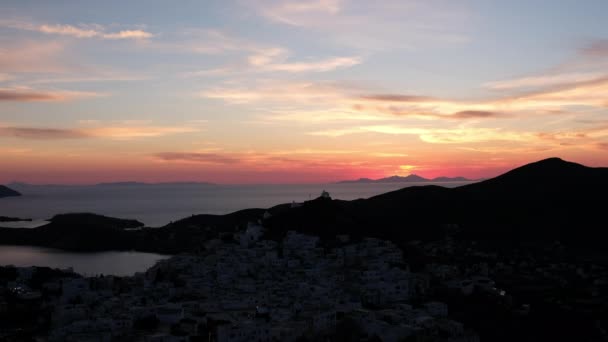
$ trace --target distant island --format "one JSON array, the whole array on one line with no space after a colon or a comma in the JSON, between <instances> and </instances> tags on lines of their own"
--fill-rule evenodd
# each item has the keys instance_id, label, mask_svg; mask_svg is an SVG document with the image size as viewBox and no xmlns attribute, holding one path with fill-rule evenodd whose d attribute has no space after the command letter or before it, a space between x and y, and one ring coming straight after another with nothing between
<instances>
[{"instance_id":1,"label":"distant island","mask_svg":"<svg viewBox=\"0 0 608 342\"><path fill-rule=\"evenodd\" d=\"M188 186L192 186L201 185L206 186L217 185L209 182L172 182L150 183L145 182L127 181L122 182L107 182L95 184L95 186L154 186L173 185Z\"/></svg>"},{"instance_id":2,"label":"distant island","mask_svg":"<svg viewBox=\"0 0 608 342\"><path fill-rule=\"evenodd\" d=\"M181 182L164 182L154 183L131 181L121 181L119 182L105 182L93 184L72 185L64 184L34 184L22 182L13 182L8 185L14 188L22 188L43 186L64 187L85 186L89 186L93 187L97 186L102 187L108 186L112 187L116 187L141 186L164 186L168 185L187 186L214 186L218 184L207 182L194 182L196 181L188 182L187 181Z\"/></svg>"},{"instance_id":3,"label":"distant island","mask_svg":"<svg viewBox=\"0 0 608 342\"><path fill-rule=\"evenodd\" d=\"M371 183L404 183L427 182L433 182L437 183L442 182L468 182L473 180L462 177L437 177L432 179L428 179L415 174L413 174L406 176L396 176L398 175L378 179L362 178L355 180L347 180L336 182L336 184Z\"/></svg>"},{"instance_id":4,"label":"distant island","mask_svg":"<svg viewBox=\"0 0 608 342\"><path fill-rule=\"evenodd\" d=\"M13 217L0 216L0 222L30 222L33 220L31 219L25 219L21 218Z\"/></svg>"},{"instance_id":5,"label":"distant island","mask_svg":"<svg viewBox=\"0 0 608 342\"><path fill-rule=\"evenodd\" d=\"M260 222L266 227L268 238L281 239L289 229L326 238L341 234L362 237L377 237L400 243L408 241L432 239L442 232L445 224L460 224L464 234L472 238L483 238L501 244L515 241L523 243L552 243L556 241L588 247L598 245L604 232L597 224L580 224L584 222L601 222L604 218L604 197L608 190L608 168L592 168L555 158L550 158L517 168L498 177L453 188L430 185L413 186L365 199L349 201L320 197L297 206L287 203L264 209L247 209L224 215L194 215L154 229L145 229L139 221L112 219L96 215L82 214L58 215L49 224L33 229L0 228L0 240L5 244L42 246L84 251L111 250L133 250L162 253L178 253L198 250L206 241L234 233L246 227L249 222Z\"/></svg>"},{"instance_id":6,"label":"distant island","mask_svg":"<svg viewBox=\"0 0 608 342\"><path fill-rule=\"evenodd\" d=\"M0 198L7 197L13 197L20 196L22 195L18 192L10 188L3 185L0 185Z\"/></svg>"}]
</instances>

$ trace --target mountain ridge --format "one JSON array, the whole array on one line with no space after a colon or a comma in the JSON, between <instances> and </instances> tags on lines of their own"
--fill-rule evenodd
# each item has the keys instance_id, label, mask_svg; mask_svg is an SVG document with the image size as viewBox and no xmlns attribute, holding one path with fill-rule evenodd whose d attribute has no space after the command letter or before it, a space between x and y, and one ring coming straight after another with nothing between
<instances>
[{"instance_id":1,"label":"mountain ridge","mask_svg":"<svg viewBox=\"0 0 608 342\"><path fill-rule=\"evenodd\" d=\"M432 182L462 182L475 181L464 177L447 177L443 176L437 177L430 179L415 174L411 174L407 176L398 176L396 175L383 178L376 179L364 178L360 178L356 180L346 180L335 182L335 184L348 184L371 183L399 183Z\"/></svg>"}]
</instances>

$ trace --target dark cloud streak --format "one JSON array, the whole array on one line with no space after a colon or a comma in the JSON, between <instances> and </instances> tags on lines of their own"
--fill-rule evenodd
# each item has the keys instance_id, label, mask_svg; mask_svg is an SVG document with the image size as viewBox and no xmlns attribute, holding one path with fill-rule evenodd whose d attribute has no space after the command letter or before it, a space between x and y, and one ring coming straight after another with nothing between
<instances>
[{"instance_id":1,"label":"dark cloud streak","mask_svg":"<svg viewBox=\"0 0 608 342\"><path fill-rule=\"evenodd\" d=\"M222 164L233 164L241 162L239 159L231 157L213 153L193 153L171 152L164 152L155 154L155 157L165 161L182 161L203 163Z\"/></svg>"},{"instance_id":2,"label":"dark cloud streak","mask_svg":"<svg viewBox=\"0 0 608 342\"><path fill-rule=\"evenodd\" d=\"M447 116L449 118L459 119L478 118L488 118L500 116L500 113L490 111L470 110L466 110L464 111L460 111Z\"/></svg>"},{"instance_id":3,"label":"dark cloud streak","mask_svg":"<svg viewBox=\"0 0 608 342\"><path fill-rule=\"evenodd\" d=\"M423 102L432 101L436 98L425 96L411 95L391 94L373 94L369 95L363 95L359 97L364 100L387 102Z\"/></svg>"},{"instance_id":4,"label":"dark cloud streak","mask_svg":"<svg viewBox=\"0 0 608 342\"><path fill-rule=\"evenodd\" d=\"M23 139L42 140L49 140L72 139L87 138L90 136L86 133L78 130L63 129L41 128L19 127L0 127L0 136L14 137Z\"/></svg>"},{"instance_id":5,"label":"dark cloud streak","mask_svg":"<svg viewBox=\"0 0 608 342\"><path fill-rule=\"evenodd\" d=\"M63 97L59 95L51 93L39 92L26 91L4 90L0 90L0 101L16 101L20 102L43 101L57 101L63 99Z\"/></svg>"}]
</instances>

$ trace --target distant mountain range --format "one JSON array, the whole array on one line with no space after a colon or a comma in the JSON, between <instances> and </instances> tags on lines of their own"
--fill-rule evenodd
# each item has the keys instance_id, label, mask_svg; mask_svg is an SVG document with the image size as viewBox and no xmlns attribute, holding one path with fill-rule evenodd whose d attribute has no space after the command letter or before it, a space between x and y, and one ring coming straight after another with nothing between
<instances>
[{"instance_id":1,"label":"distant mountain range","mask_svg":"<svg viewBox=\"0 0 608 342\"><path fill-rule=\"evenodd\" d=\"M10 188L3 185L0 185L0 198L5 197L9 197L20 196L22 195L18 192Z\"/></svg>"},{"instance_id":2,"label":"distant mountain range","mask_svg":"<svg viewBox=\"0 0 608 342\"><path fill-rule=\"evenodd\" d=\"M483 241L510 248L532 245L550 249L558 243L588 250L603 251L608 233L605 227L606 195L608 191L608 168L593 168L555 158L550 158L519 167L495 178L454 188L447 188L435 185L412 186L366 199L346 201L320 197L297 206L288 203L265 209L247 209L225 215L194 215L156 229L124 230L142 226L139 222L132 220L116 220L95 215L59 215L52 219L50 224L31 229L0 228L0 240L5 244L34 245L83 250L135 250L168 253L175 253L199 250L208 239L227 237L250 222L261 221L266 229L267 238L280 239L290 230L316 235L331 241L338 234L348 234L354 237L378 237L402 244L415 240L432 240L440 238L447 227L456 226L461 230L461 238L473 241Z\"/></svg>"},{"instance_id":3,"label":"distant mountain range","mask_svg":"<svg viewBox=\"0 0 608 342\"><path fill-rule=\"evenodd\" d=\"M212 185L217 185L209 182L167 182L151 183L132 181L125 181L123 182L106 182L94 184L75 185L69 184L33 184L21 182L15 182L9 183L9 186L16 188L39 187L76 187L83 186L81 187L102 186L162 186L171 185L188 186L205 185L203 186Z\"/></svg>"},{"instance_id":4,"label":"distant mountain range","mask_svg":"<svg viewBox=\"0 0 608 342\"><path fill-rule=\"evenodd\" d=\"M394 176L378 179L362 178L355 180L346 180L337 182L337 184L369 183L403 183L426 182L433 182L437 183L442 182L461 182L474 181L463 177L438 177L431 179L424 178L415 174L412 174L404 177L395 175Z\"/></svg>"},{"instance_id":5,"label":"distant mountain range","mask_svg":"<svg viewBox=\"0 0 608 342\"><path fill-rule=\"evenodd\" d=\"M125 182L117 182L99 183L94 186L151 186L174 185L187 186L206 185L215 185L214 183L204 182L171 182L151 183L131 181L127 181Z\"/></svg>"}]
</instances>

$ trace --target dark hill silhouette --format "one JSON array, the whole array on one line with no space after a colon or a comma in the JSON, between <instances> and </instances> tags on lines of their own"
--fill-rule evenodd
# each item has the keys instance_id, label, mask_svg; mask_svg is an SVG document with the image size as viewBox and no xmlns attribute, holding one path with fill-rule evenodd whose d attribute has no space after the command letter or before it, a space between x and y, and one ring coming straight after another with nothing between
<instances>
[{"instance_id":1,"label":"dark hill silhouette","mask_svg":"<svg viewBox=\"0 0 608 342\"><path fill-rule=\"evenodd\" d=\"M279 235L288 229L297 227L301 230L328 236L337 233L349 233L359 235L371 235L398 240L433 238L441 233L441 227L445 224L456 223L462 225L465 234L480 238L493 239L543 241L566 240L570 242L594 243L605 234L595 222L603 222L605 218L603 206L605 202L604 196L608 193L608 168L592 168L555 158L551 158L526 165L489 180L450 189L437 186L415 186L379 195L368 199L348 202L336 201L332 202L308 203L268 220L267 224L274 235Z\"/></svg>"},{"instance_id":2,"label":"dark hill silhouette","mask_svg":"<svg viewBox=\"0 0 608 342\"><path fill-rule=\"evenodd\" d=\"M6 228L0 229L0 239L3 243L23 245L37 245L63 249L87 251L122 249L131 249L134 243L133 234L124 229L144 227L140 221L121 219L86 213L77 213L75 214L65 214L57 215L50 219L48 224L33 229L23 228L19 229L13 228Z\"/></svg>"},{"instance_id":3,"label":"dark hill silhouette","mask_svg":"<svg viewBox=\"0 0 608 342\"><path fill-rule=\"evenodd\" d=\"M0 198L7 197L21 196L22 195L18 192L6 186L2 185L0 185Z\"/></svg>"},{"instance_id":4,"label":"dark hill silhouette","mask_svg":"<svg viewBox=\"0 0 608 342\"><path fill-rule=\"evenodd\" d=\"M13 217L0 216L0 222L19 222L32 221L32 219L28 219Z\"/></svg>"},{"instance_id":5,"label":"dark hill silhouette","mask_svg":"<svg viewBox=\"0 0 608 342\"><path fill-rule=\"evenodd\" d=\"M161 229L169 229L176 230L188 228L208 227L212 227L217 230L223 232L232 231L235 226L240 225L246 225L248 221L254 221L262 217L266 209L246 209L224 215L211 215L209 214L195 215L170 223Z\"/></svg>"},{"instance_id":6,"label":"dark hill silhouette","mask_svg":"<svg viewBox=\"0 0 608 342\"><path fill-rule=\"evenodd\" d=\"M225 215L198 215L186 218L167 225L161 228L145 228L141 222L134 220L121 219L86 213L67 214L57 215L51 219L49 224L36 228L0 228L0 240L2 244L25 245L33 245L80 251L123 250L134 250L169 254L200 249L206 240L220 237L222 233L232 233L238 228L245 228L248 222L257 220L263 216L265 209L248 209Z\"/></svg>"},{"instance_id":7,"label":"dark hill silhouette","mask_svg":"<svg viewBox=\"0 0 608 342\"><path fill-rule=\"evenodd\" d=\"M549 158L517 168L497 177L478 183L460 187L457 191L479 196L488 197L505 196L510 199L516 196L541 196L546 199L550 195L562 196L576 194L580 195L580 199L588 198L590 187L606 186L608 181L607 177L608 168L592 168L555 158Z\"/></svg>"},{"instance_id":8,"label":"dark hill silhouette","mask_svg":"<svg viewBox=\"0 0 608 342\"><path fill-rule=\"evenodd\" d=\"M39 228L42 229L56 230L59 229L77 229L80 227L98 227L102 229L122 229L144 227L143 223L136 220L115 218L106 216L88 213L73 213L71 214L59 214L50 219L50 223Z\"/></svg>"},{"instance_id":9,"label":"dark hill silhouette","mask_svg":"<svg viewBox=\"0 0 608 342\"><path fill-rule=\"evenodd\" d=\"M588 248L604 248L605 197L608 192L608 168L592 168L555 158L551 158L520 167L492 179L455 188L446 188L439 186L414 186L364 199L345 201L321 197L296 206L284 204L267 209L248 209L225 215L195 215L169 224L157 229L127 230L123 228L142 226L138 221L114 219L90 214L57 215L48 225L34 229L0 229L0 242L11 244L25 244L84 250L125 249L169 253L200 249L204 241L241 229L250 221L263 220L269 238L280 238L290 229L331 239L337 234L347 233L356 238L366 236L385 238L399 243L415 240L430 240L441 237L447 224L459 224L462 238L491 241L503 245L550 244L558 240L566 244Z\"/></svg>"},{"instance_id":10,"label":"dark hill silhouette","mask_svg":"<svg viewBox=\"0 0 608 342\"><path fill-rule=\"evenodd\" d=\"M121 219L86 213L77 213L75 214L67 214L57 215L50 219L50 223L37 228L37 232L36 237L39 242L49 244L51 247L78 250L128 249L128 245L132 242L126 237L130 235L124 229L144 227L142 223L135 220Z\"/></svg>"},{"instance_id":11,"label":"dark hill silhouette","mask_svg":"<svg viewBox=\"0 0 608 342\"><path fill-rule=\"evenodd\" d=\"M437 177L432 179L431 181L434 182L462 182L473 181L473 180L463 177L459 177Z\"/></svg>"}]
</instances>

